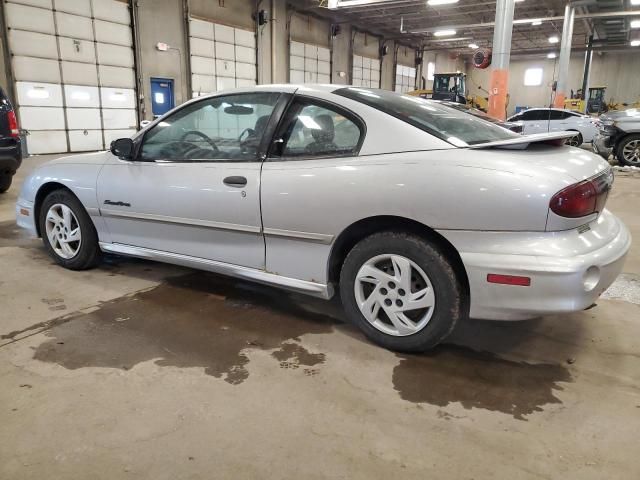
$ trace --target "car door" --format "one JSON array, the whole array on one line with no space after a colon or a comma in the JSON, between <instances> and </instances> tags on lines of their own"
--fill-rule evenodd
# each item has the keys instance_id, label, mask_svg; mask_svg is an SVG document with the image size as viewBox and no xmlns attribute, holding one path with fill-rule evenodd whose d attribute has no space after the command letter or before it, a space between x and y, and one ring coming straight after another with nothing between
<instances>
[{"instance_id":1,"label":"car door","mask_svg":"<svg viewBox=\"0 0 640 480\"><path fill-rule=\"evenodd\" d=\"M324 283L326 279L326 270L332 237L319 226L325 220L307 212L317 211L323 200L335 186L335 177L356 170L348 164L357 156L365 136L366 126L357 115L341 106L320 99L298 95L292 102L281 122L267 160L264 164L262 175L262 208L266 250L266 269L284 276L316 283ZM334 212L327 210L323 214L330 217Z\"/></svg>"},{"instance_id":2,"label":"car door","mask_svg":"<svg viewBox=\"0 0 640 480\"><path fill-rule=\"evenodd\" d=\"M567 126L568 124L566 117L565 112L558 110L548 110L548 127L547 132L555 132L568 130Z\"/></svg>"},{"instance_id":3,"label":"car door","mask_svg":"<svg viewBox=\"0 0 640 480\"><path fill-rule=\"evenodd\" d=\"M286 104L286 94L265 91L210 97L187 105L164 118L148 130L137 146L137 154L133 162L114 158L105 165L99 175L97 189L101 212L113 242L126 245L255 268L264 268L264 251L260 207L260 172L270 126L277 106Z\"/></svg>"},{"instance_id":4,"label":"car door","mask_svg":"<svg viewBox=\"0 0 640 480\"><path fill-rule=\"evenodd\" d=\"M528 134L543 133L547 132L548 126L546 112L545 110L537 109L528 110L523 113L523 133Z\"/></svg>"}]
</instances>

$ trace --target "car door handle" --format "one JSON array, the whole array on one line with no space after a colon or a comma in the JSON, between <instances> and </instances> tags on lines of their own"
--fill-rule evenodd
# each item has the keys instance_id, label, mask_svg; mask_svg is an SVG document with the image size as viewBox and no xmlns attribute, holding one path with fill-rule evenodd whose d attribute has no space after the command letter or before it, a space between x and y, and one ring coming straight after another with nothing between
<instances>
[{"instance_id":1,"label":"car door handle","mask_svg":"<svg viewBox=\"0 0 640 480\"><path fill-rule=\"evenodd\" d=\"M247 178L243 176L231 176L224 178L223 183L226 185L234 187L242 187L246 186L247 182Z\"/></svg>"}]
</instances>

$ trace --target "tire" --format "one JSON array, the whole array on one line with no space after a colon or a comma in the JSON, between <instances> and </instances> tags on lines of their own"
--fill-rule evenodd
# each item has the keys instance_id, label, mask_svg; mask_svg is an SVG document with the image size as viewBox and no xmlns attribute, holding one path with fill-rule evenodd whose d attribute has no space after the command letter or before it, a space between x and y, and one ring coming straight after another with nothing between
<instances>
[{"instance_id":1,"label":"tire","mask_svg":"<svg viewBox=\"0 0 640 480\"><path fill-rule=\"evenodd\" d=\"M567 139L567 145L578 147L583 144L583 138L581 134L577 132L576 131L577 135L571 138Z\"/></svg>"},{"instance_id":2,"label":"tire","mask_svg":"<svg viewBox=\"0 0 640 480\"><path fill-rule=\"evenodd\" d=\"M0 194L5 192L8 191L12 183L13 175L9 174L0 174Z\"/></svg>"},{"instance_id":3,"label":"tire","mask_svg":"<svg viewBox=\"0 0 640 480\"><path fill-rule=\"evenodd\" d=\"M91 268L99 263L101 254L99 247L97 232L89 216L80 201L69 190L62 189L53 191L46 196L40 208L39 221L40 232L45 247L50 255L59 265L72 270L83 270ZM80 240L69 240L76 237Z\"/></svg>"},{"instance_id":4,"label":"tire","mask_svg":"<svg viewBox=\"0 0 640 480\"><path fill-rule=\"evenodd\" d=\"M438 247L418 236L406 233L382 232L371 235L359 242L348 254L343 264L340 275L340 294L347 317L372 341L388 349L401 352L423 352L433 348L447 337L460 319L468 315L468 304L464 287L446 256ZM417 299L415 305L431 305L425 308L409 309L406 301L412 296ZM370 317L375 321L367 320L359 304L372 305ZM387 311L394 315L395 308L403 310L404 317L393 322ZM410 272L410 276L399 275L395 272ZM387 281L393 277L398 281L391 284ZM381 301L372 300L376 294ZM411 278L408 283L403 278ZM390 273L384 272L385 267Z\"/></svg>"},{"instance_id":5,"label":"tire","mask_svg":"<svg viewBox=\"0 0 640 480\"><path fill-rule=\"evenodd\" d=\"M615 151L618 162L623 165L640 167L640 134L632 134L622 139L622 141L617 146Z\"/></svg>"}]
</instances>

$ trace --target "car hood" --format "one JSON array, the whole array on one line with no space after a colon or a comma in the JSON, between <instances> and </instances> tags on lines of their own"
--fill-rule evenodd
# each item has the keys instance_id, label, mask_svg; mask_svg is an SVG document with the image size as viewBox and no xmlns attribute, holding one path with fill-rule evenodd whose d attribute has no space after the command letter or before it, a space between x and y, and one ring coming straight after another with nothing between
<instances>
[{"instance_id":1,"label":"car hood","mask_svg":"<svg viewBox=\"0 0 640 480\"><path fill-rule=\"evenodd\" d=\"M640 120L640 109L628 109L626 110L609 112L600 116L601 121L611 120L618 121L623 121L627 120L632 121L636 121Z\"/></svg>"}]
</instances>

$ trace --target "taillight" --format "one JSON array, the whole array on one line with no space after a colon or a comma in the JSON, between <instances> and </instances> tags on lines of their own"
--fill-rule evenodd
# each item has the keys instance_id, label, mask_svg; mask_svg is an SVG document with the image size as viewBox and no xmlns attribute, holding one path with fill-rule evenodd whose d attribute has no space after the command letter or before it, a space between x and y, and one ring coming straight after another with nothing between
<instances>
[{"instance_id":1,"label":"taillight","mask_svg":"<svg viewBox=\"0 0 640 480\"><path fill-rule=\"evenodd\" d=\"M580 218L603 210L607 197L613 181L613 175L610 170L598 176L572 185L560 191L553 196L550 202L550 209L559 216L570 218Z\"/></svg>"},{"instance_id":2,"label":"taillight","mask_svg":"<svg viewBox=\"0 0 640 480\"><path fill-rule=\"evenodd\" d=\"M15 113L16 112L12 110L8 112L8 119L9 133L11 137L18 137L19 135L19 129L17 119Z\"/></svg>"}]
</instances>

